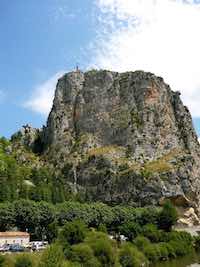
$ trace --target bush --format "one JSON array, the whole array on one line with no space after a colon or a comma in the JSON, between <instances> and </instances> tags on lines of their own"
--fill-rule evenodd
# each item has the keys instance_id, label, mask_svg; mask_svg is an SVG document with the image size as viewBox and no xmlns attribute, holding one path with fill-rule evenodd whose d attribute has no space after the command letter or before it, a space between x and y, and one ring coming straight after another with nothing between
<instances>
[{"instance_id":1,"label":"bush","mask_svg":"<svg viewBox=\"0 0 200 267\"><path fill-rule=\"evenodd\" d=\"M47 229L46 234L48 242L51 243L56 240L56 239L58 236L58 226L56 221L55 221L51 223L47 226Z\"/></svg>"},{"instance_id":2,"label":"bush","mask_svg":"<svg viewBox=\"0 0 200 267\"><path fill-rule=\"evenodd\" d=\"M192 246L193 242L193 238L190 233L188 233L184 231L173 231L169 234L170 240L174 240L182 242L184 242L190 246Z\"/></svg>"},{"instance_id":3,"label":"bush","mask_svg":"<svg viewBox=\"0 0 200 267\"><path fill-rule=\"evenodd\" d=\"M123 245L119 252L119 261L122 267L136 267L145 266L147 265L147 261L145 257L137 248L132 245L128 243L127 243Z\"/></svg>"},{"instance_id":4,"label":"bush","mask_svg":"<svg viewBox=\"0 0 200 267\"><path fill-rule=\"evenodd\" d=\"M157 229L156 225L150 224L148 224L144 226L143 231L143 235L148 238L151 242L156 243L158 243L160 241L161 237L161 232Z\"/></svg>"},{"instance_id":5,"label":"bush","mask_svg":"<svg viewBox=\"0 0 200 267\"><path fill-rule=\"evenodd\" d=\"M32 267L33 265L31 260L29 256L24 254L25 255L21 255L17 257L16 261L14 266L17 267Z\"/></svg>"},{"instance_id":6,"label":"bush","mask_svg":"<svg viewBox=\"0 0 200 267\"><path fill-rule=\"evenodd\" d=\"M110 267L115 265L115 242L110 240L106 234L99 232L94 232L89 234L85 241L92 249L94 253L94 255L98 260L101 264L101 266L110 266Z\"/></svg>"},{"instance_id":7,"label":"bush","mask_svg":"<svg viewBox=\"0 0 200 267\"><path fill-rule=\"evenodd\" d=\"M40 264L39 262L39 267L62 267L64 257L62 249L59 245L55 244L53 244L45 250L41 257Z\"/></svg>"},{"instance_id":8,"label":"bush","mask_svg":"<svg viewBox=\"0 0 200 267\"><path fill-rule=\"evenodd\" d=\"M124 224L120 227L119 228L119 232L122 234L126 237L127 237L129 241L133 241L133 239L137 237L142 231L142 230L139 224L133 222L129 222Z\"/></svg>"},{"instance_id":9,"label":"bush","mask_svg":"<svg viewBox=\"0 0 200 267\"><path fill-rule=\"evenodd\" d=\"M165 243L159 243L158 246L158 248L160 252L160 260L167 260L169 255L168 250L167 244Z\"/></svg>"},{"instance_id":10,"label":"bush","mask_svg":"<svg viewBox=\"0 0 200 267\"><path fill-rule=\"evenodd\" d=\"M81 264L81 266L86 267L100 267L100 263L98 261L94 256L93 250L92 249L89 245L82 243L80 244L79 244L72 246L71 256L70 260L74 262L77 262Z\"/></svg>"},{"instance_id":11,"label":"bush","mask_svg":"<svg viewBox=\"0 0 200 267\"><path fill-rule=\"evenodd\" d=\"M192 236L188 233L183 231L178 232L174 231L172 231L169 236L170 236L170 240L169 243L173 249L176 255L177 256L181 256L186 255L191 252L192 252L193 248L193 240Z\"/></svg>"},{"instance_id":12,"label":"bush","mask_svg":"<svg viewBox=\"0 0 200 267\"><path fill-rule=\"evenodd\" d=\"M165 244L168 252L168 257L171 258L176 258L176 254L174 249L172 245L168 243Z\"/></svg>"},{"instance_id":13,"label":"bush","mask_svg":"<svg viewBox=\"0 0 200 267\"><path fill-rule=\"evenodd\" d=\"M169 232L170 231L171 231L173 225L176 223L178 216L177 212L175 208L171 203L170 201L166 201L161 212L160 213L158 217L158 222L159 228Z\"/></svg>"},{"instance_id":14,"label":"bush","mask_svg":"<svg viewBox=\"0 0 200 267\"><path fill-rule=\"evenodd\" d=\"M139 250L142 251L143 251L145 247L149 245L150 243L149 239L145 238L147 237L142 236L138 236L134 241L134 243Z\"/></svg>"},{"instance_id":15,"label":"bush","mask_svg":"<svg viewBox=\"0 0 200 267\"><path fill-rule=\"evenodd\" d=\"M140 216L137 217L136 220L138 224L144 226L142 225L151 224L157 224L158 220L159 212L159 210L154 207L150 207L148 208L144 208L141 213Z\"/></svg>"},{"instance_id":16,"label":"bush","mask_svg":"<svg viewBox=\"0 0 200 267\"><path fill-rule=\"evenodd\" d=\"M100 224L98 227L98 231L105 233L107 233L107 228L105 224Z\"/></svg>"},{"instance_id":17,"label":"bush","mask_svg":"<svg viewBox=\"0 0 200 267\"><path fill-rule=\"evenodd\" d=\"M172 240L169 242L170 247L171 246L172 247L174 252L176 256L182 256L186 255L189 251L188 250L186 246L185 248L185 244L178 241Z\"/></svg>"},{"instance_id":18,"label":"bush","mask_svg":"<svg viewBox=\"0 0 200 267\"><path fill-rule=\"evenodd\" d=\"M144 247L144 253L147 258L150 262L155 262L159 261L161 257L160 250L157 244L149 244L149 245Z\"/></svg>"},{"instance_id":19,"label":"bush","mask_svg":"<svg viewBox=\"0 0 200 267\"><path fill-rule=\"evenodd\" d=\"M60 242L63 246L64 248L67 244L66 243L70 244L71 245L77 244L83 241L85 237L87 232L87 228L86 228L85 224L79 221L75 221L73 222L69 222L64 225L59 235L59 240Z\"/></svg>"}]
</instances>

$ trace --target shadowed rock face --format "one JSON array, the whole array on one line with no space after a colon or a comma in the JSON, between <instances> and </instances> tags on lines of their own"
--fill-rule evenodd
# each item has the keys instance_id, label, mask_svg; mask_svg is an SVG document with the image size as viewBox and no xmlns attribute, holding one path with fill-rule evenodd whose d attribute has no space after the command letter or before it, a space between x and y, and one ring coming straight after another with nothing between
<instances>
[{"instance_id":1,"label":"shadowed rock face","mask_svg":"<svg viewBox=\"0 0 200 267\"><path fill-rule=\"evenodd\" d=\"M89 199L99 200L110 203L130 202L140 204L157 203L163 197L185 196L198 206L200 198L199 194L200 184L199 153L199 144L192 124L192 120L189 111L182 103L178 92L173 92L168 85L164 83L163 79L152 74L140 71L134 72L121 73L106 71L91 71L84 73L79 71L66 74L58 81L53 106L43 136L46 149L44 153L49 160L65 174L66 180L76 192L80 191Z\"/></svg>"}]
</instances>

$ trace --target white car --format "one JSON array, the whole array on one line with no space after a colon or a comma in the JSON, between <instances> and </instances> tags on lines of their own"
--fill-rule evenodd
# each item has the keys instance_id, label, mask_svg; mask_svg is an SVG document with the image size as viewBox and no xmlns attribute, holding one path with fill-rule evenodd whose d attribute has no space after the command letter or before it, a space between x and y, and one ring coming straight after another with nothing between
<instances>
[{"instance_id":1,"label":"white car","mask_svg":"<svg viewBox=\"0 0 200 267\"><path fill-rule=\"evenodd\" d=\"M40 251L46 249L46 248L48 244L48 242L44 241L32 241L34 242L30 242L31 248L33 251Z\"/></svg>"}]
</instances>

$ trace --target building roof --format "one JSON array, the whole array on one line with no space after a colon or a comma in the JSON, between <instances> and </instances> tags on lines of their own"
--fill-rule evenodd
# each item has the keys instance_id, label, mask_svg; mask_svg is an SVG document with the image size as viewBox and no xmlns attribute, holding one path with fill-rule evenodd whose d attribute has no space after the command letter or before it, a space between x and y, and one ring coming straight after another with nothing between
<instances>
[{"instance_id":1,"label":"building roof","mask_svg":"<svg viewBox=\"0 0 200 267\"><path fill-rule=\"evenodd\" d=\"M5 237L29 237L30 235L30 234L26 232L14 231L8 231L6 232L0 232L0 238Z\"/></svg>"}]
</instances>

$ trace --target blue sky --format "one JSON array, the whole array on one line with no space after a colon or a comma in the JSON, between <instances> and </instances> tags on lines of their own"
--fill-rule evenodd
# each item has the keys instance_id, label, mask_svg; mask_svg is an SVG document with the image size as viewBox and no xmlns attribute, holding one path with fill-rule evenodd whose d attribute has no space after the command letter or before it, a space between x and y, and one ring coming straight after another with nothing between
<instances>
[{"instance_id":1,"label":"blue sky","mask_svg":"<svg viewBox=\"0 0 200 267\"><path fill-rule=\"evenodd\" d=\"M41 1L39 0L2 0L0 3L0 85L0 134L7 136L13 133L25 123L30 123L37 127L45 123L46 117L42 114L36 113L24 107L23 103L29 98L34 88L47 80L57 72L70 70L74 68L77 62L83 66L86 60L84 51L95 33L95 28L93 24L92 10L94 7L91 0L78 1L48 0Z\"/></svg>"},{"instance_id":2,"label":"blue sky","mask_svg":"<svg viewBox=\"0 0 200 267\"><path fill-rule=\"evenodd\" d=\"M83 70L92 66L100 68L106 68L121 71L141 69L154 72L164 77L167 83L172 84L172 89L181 91L183 100L189 107L193 115L195 126L200 135L200 111L199 107L200 95L199 55L200 39L198 32L200 25L200 14L199 1L161 0L148 2L143 0L72 0L0 0L0 7L0 134L8 137L15 132L23 125L28 123L36 127L40 127L45 124L48 112L50 108L57 78L64 72L74 69L77 62ZM174 39L173 46L168 41ZM183 65L182 58L187 64ZM153 37L149 43L149 36ZM184 20L187 15L188 21ZM163 30L165 34L162 39Z\"/></svg>"}]
</instances>

